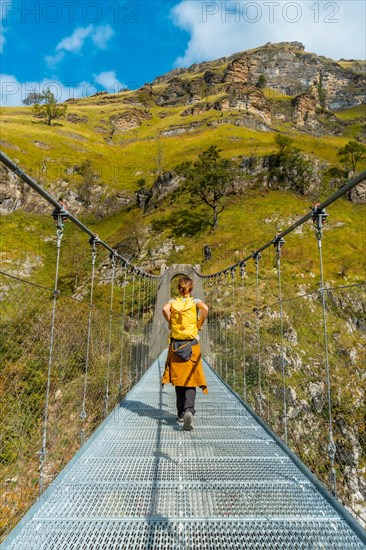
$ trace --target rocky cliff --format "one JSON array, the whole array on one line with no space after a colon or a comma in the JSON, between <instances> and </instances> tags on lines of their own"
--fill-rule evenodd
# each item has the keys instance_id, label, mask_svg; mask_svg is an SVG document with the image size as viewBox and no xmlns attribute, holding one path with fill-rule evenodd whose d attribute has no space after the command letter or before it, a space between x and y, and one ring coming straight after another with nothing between
<instances>
[{"instance_id":1,"label":"rocky cliff","mask_svg":"<svg viewBox=\"0 0 366 550\"><path fill-rule=\"evenodd\" d=\"M285 42L276 44L269 43L264 46L245 52L240 52L229 57L193 65L187 69L177 69L155 79L152 85L167 84L167 88L158 100L160 104L178 100L192 102L203 88L206 92L218 87L217 91L222 89L224 84L241 83L247 85L256 85L261 77L265 79L267 87L280 92L288 96L294 96L305 93L313 94L318 99L318 103L329 109L338 109L361 104L366 102L366 81L362 61L357 64L359 73L351 66L345 67L346 63L337 62L327 58L305 51L304 45L298 42ZM186 77L190 77L190 81L182 82Z\"/></svg>"}]
</instances>

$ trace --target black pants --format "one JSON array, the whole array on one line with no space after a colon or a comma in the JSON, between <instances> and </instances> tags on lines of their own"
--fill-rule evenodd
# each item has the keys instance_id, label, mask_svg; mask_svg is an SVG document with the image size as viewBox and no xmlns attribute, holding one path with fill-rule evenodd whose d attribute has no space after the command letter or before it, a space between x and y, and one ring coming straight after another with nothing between
<instances>
[{"instance_id":1,"label":"black pants","mask_svg":"<svg viewBox=\"0 0 366 550\"><path fill-rule=\"evenodd\" d=\"M190 411L194 416L195 412L194 404L195 406L196 388L194 387L187 387L175 386L177 411L178 416L183 416L184 412Z\"/></svg>"}]
</instances>

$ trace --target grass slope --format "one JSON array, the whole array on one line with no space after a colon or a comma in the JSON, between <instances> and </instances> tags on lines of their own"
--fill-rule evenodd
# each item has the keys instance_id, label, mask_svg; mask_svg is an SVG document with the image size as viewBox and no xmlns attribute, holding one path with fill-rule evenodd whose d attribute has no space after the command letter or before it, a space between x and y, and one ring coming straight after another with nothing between
<instances>
[{"instance_id":1,"label":"grass slope","mask_svg":"<svg viewBox=\"0 0 366 550\"><path fill-rule=\"evenodd\" d=\"M76 168L88 159L100 177L100 183L110 190L123 191L133 198L139 178L144 178L148 187L154 182L158 169L171 170L183 159L192 160L210 145L219 145L223 156L231 158L254 154L260 156L272 153L275 132L280 131L292 136L297 147L312 157L333 165L339 165L336 150L360 133L365 111L365 105L335 113L338 120L344 124L343 135L326 135L318 137L275 119L271 132L235 125L236 121L251 121L245 113L210 110L197 115L181 116L187 106L165 107L149 106L149 120L143 120L140 126L126 131L112 130L111 118L129 111L145 111L134 91L112 95L99 95L69 102L67 115L75 115L77 123L62 119L49 126L32 116L31 107L1 108L2 129L1 144L3 150L46 188L58 182L76 190L81 185L81 177ZM183 249L168 253L166 261L200 262L202 258L202 243L209 244L214 250L213 260L204 268L213 271L235 261L268 239L310 208L309 199L285 192L268 192L260 189L241 196L228 197L226 209L220 217L219 230L212 234L207 223L210 212L204 208L192 208L186 195L161 202L158 209L144 216L141 223L146 230L145 254L139 259L147 261L148 254L169 239ZM17 211L0 219L2 227L0 245L5 266L12 262L21 262L21 254L35 264L47 264L42 270L32 269L38 282L52 284L52 265L54 254L54 230L52 220L38 215ZM342 200L332 208L329 235L333 237L330 254L337 253L337 261L343 268L331 267L332 277L337 277L337 272L351 272L353 277L362 277L361 268L355 257L363 255L364 208ZM85 237L69 224L65 233L64 276L70 286L72 280L78 280L77 271L83 273L87 266L89 249L84 250ZM114 245L131 219L131 213L122 211L116 215L98 221L91 215L81 218L104 239ZM264 93L275 102L289 102L291 98L267 88ZM305 247L311 239L307 228L300 237ZM154 85L154 93L164 91L166 84ZM216 98L212 96L204 99L210 103ZM335 224L346 224L342 231ZM186 131L174 135L176 128ZM173 130L173 136L163 134Z\"/></svg>"}]
</instances>

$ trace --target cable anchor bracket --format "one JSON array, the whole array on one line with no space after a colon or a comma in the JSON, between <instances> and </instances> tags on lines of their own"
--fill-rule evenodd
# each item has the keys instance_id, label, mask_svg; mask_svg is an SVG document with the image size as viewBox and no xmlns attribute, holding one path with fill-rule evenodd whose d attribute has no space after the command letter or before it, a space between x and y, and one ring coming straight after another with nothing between
<instances>
[{"instance_id":1,"label":"cable anchor bracket","mask_svg":"<svg viewBox=\"0 0 366 550\"><path fill-rule=\"evenodd\" d=\"M256 265L258 265L260 260L261 260L262 256L260 252L256 253L253 253L253 258L255 262Z\"/></svg>"},{"instance_id":2,"label":"cable anchor bracket","mask_svg":"<svg viewBox=\"0 0 366 550\"><path fill-rule=\"evenodd\" d=\"M276 236L274 239L273 244L276 250L277 256L280 256L282 249L285 243L285 239L282 237L278 237L276 234Z\"/></svg>"},{"instance_id":3,"label":"cable anchor bracket","mask_svg":"<svg viewBox=\"0 0 366 550\"><path fill-rule=\"evenodd\" d=\"M319 204L315 204L312 209L311 215L312 221L316 229L318 240L320 240L322 235L322 229L326 222L326 218L330 215L326 212L325 208L321 209L319 209Z\"/></svg>"},{"instance_id":4,"label":"cable anchor bracket","mask_svg":"<svg viewBox=\"0 0 366 550\"><path fill-rule=\"evenodd\" d=\"M55 208L52 213L52 218L53 218L58 230L63 230L64 226L64 223L68 220L69 216L69 214L65 208L63 203L59 202L60 206L59 208Z\"/></svg>"},{"instance_id":5,"label":"cable anchor bracket","mask_svg":"<svg viewBox=\"0 0 366 550\"><path fill-rule=\"evenodd\" d=\"M90 236L89 243L92 248L92 251L95 252L96 252L96 248L101 244L101 242L98 236L98 234L94 234L91 238Z\"/></svg>"}]
</instances>

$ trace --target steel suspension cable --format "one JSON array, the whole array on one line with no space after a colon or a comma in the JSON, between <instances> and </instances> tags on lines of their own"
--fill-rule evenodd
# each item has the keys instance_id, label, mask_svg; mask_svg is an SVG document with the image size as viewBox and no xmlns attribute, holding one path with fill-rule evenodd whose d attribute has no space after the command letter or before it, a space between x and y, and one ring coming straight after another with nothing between
<instances>
[{"instance_id":1,"label":"steel suspension cable","mask_svg":"<svg viewBox=\"0 0 366 550\"><path fill-rule=\"evenodd\" d=\"M259 414L262 418L262 391L261 368L261 345L260 322L260 313L259 309L260 305L259 284L259 263L261 258L261 254L259 253L254 257L256 269L256 306L257 304L256 313L257 341L257 356L258 378L259 404Z\"/></svg>"},{"instance_id":2,"label":"steel suspension cable","mask_svg":"<svg viewBox=\"0 0 366 550\"><path fill-rule=\"evenodd\" d=\"M153 279L151 279L150 284L149 308L149 314L150 318L149 323L149 361L150 363L153 358L151 354L151 345L150 345L152 333L152 329L154 314L154 299L155 283Z\"/></svg>"},{"instance_id":3,"label":"steel suspension cable","mask_svg":"<svg viewBox=\"0 0 366 550\"><path fill-rule=\"evenodd\" d=\"M92 266L91 281L90 296L88 317L87 334L86 351L84 373L83 395L81 411L80 416L81 422L80 441L83 445L85 438L85 421L87 417L86 408L85 409L86 401L87 383L90 354L91 333L92 321L92 314L94 306L93 303L94 283L95 277L95 266L97 254L97 248L98 240L94 237L89 241L91 245L92 249Z\"/></svg>"},{"instance_id":4,"label":"steel suspension cable","mask_svg":"<svg viewBox=\"0 0 366 550\"><path fill-rule=\"evenodd\" d=\"M215 370L218 371L218 356L217 352L218 344L218 338L219 320L218 313L219 315L217 297L218 291L218 286L220 285L214 284L218 277L214 277L211 282L211 307L213 313L214 307L216 306L216 310L212 320L213 324L213 331L212 340L214 345L214 349L213 358ZM215 298L215 306L214 305L214 296Z\"/></svg>"},{"instance_id":5,"label":"steel suspension cable","mask_svg":"<svg viewBox=\"0 0 366 550\"><path fill-rule=\"evenodd\" d=\"M146 294L145 299L146 303L145 308L145 346L146 344L145 353L145 358L146 370L149 366L149 332L150 328L149 315L149 293L150 281L150 277L146 277Z\"/></svg>"},{"instance_id":6,"label":"steel suspension cable","mask_svg":"<svg viewBox=\"0 0 366 550\"><path fill-rule=\"evenodd\" d=\"M225 379L227 383L228 381L228 310L227 312L228 305L226 299L225 301ZM228 281L229 275L229 271L227 271L225 275L226 275L226 279L225 283L226 285L226 289L225 294L229 294L228 289L229 285Z\"/></svg>"},{"instance_id":7,"label":"steel suspension cable","mask_svg":"<svg viewBox=\"0 0 366 550\"><path fill-rule=\"evenodd\" d=\"M347 194L352 189L366 179L366 170L365 170L353 178L329 197L319 204L310 212L300 218L286 229L277 235L270 241L266 243L256 250L252 252L238 262L219 272L208 275L203 275L192 268L196 275L202 278L206 278L215 275L220 275L233 267L238 267L242 263L254 258L259 254L274 244L277 238L282 238L292 232L312 217L314 212L320 212L341 197Z\"/></svg>"},{"instance_id":8,"label":"steel suspension cable","mask_svg":"<svg viewBox=\"0 0 366 550\"><path fill-rule=\"evenodd\" d=\"M328 215L323 208L323 210L319 212L318 210L313 212L313 221L315 226L318 245L320 273L320 286L319 291L321 296L323 325L323 331L325 358L326 379L328 406L328 431L329 435L328 446L328 455L331 463L330 480L330 485L333 496L336 496L337 492L336 487L336 480L335 461L336 447L333 436L332 411L331 386L330 376L327 323L326 304L324 282L323 260L322 249L322 233L324 221Z\"/></svg>"},{"instance_id":9,"label":"steel suspension cable","mask_svg":"<svg viewBox=\"0 0 366 550\"><path fill-rule=\"evenodd\" d=\"M209 306L208 328L208 336L210 344L210 350L211 348L211 342L214 343L215 341L215 322L213 314L213 282L210 278L208 285L209 290L207 290ZM214 352L211 359L212 367L216 369L215 358Z\"/></svg>"},{"instance_id":10,"label":"steel suspension cable","mask_svg":"<svg viewBox=\"0 0 366 550\"><path fill-rule=\"evenodd\" d=\"M219 347L220 351L219 358L219 364L220 376L224 379L224 364L223 355L222 351L224 347L224 339L223 335L224 325L224 303L223 299L224 293L223 289L224 287L224 281L225 277L224 274L221 274L221 280L219 283L221 308L220 308L219 331ZM220 276L219 279L220 281Z\"/></svg>"},{"instance_id":11,"label":"steel suspension cable","mask_svg":"<svg viewBox=\"0 0 366 550\"><path fill-rule=\"evenodd\" d=\"M236 382L236 339L235 335L236 327L235 302L235 290L236 272L236 268L231 269L232 295L231 305L232 329L232 347L233 353L232 351L233 365L232 369L233 371L233 377L232 386L235 392Z\"/></svg>"},{"instance_id":12,"label":"steel suspension cable","mask_svg":"<svg viewBox=\"0 0 366 550\"><path fill-rule=\"evenodd\" d=\"M108 414L109 398L109 379L110 375L111 353L111 342L112 338L113 318L113 308L114 290L116 259L116 255L112 253L110 257L112 268L112 275L111 288L110 299L109 322L108 345L107 365L106 384L104 409L103 413L105 418Z\"/></svg>"},{"instance_id":13,"label":"steel suspension cable","mask_svg":"<svg viewBox=\"0 0 366 550\"><path fill-rule=\"evenodd\" d=\"M152 322L150 319L151 311L151 307L152 285L152 279L148 277L147 302L147 340L148 344L146 352L147 354L147 364L151 363L150 362L150 348L151 328Z\"/></svg>"},{"instance_id":14,"label":"steel suspension cable","mask_svg":"<svg viewBox=\"0 0 366 550\"><path fill-rule=\"evenodd\" d=\"M146 336L146 281L147 281L146 277L143 277L142 282L143 280L142 301L142 363L144 372L145 372L147 368L146 357L146 347L147 343Z\"/></svg>"},{"instance_id":15,"label":"steel suspension cable","mask_svg":"<svg viewBox=\"0 0 366 550\"><path fill-rule=\"evenodd\" d=\"M155 286L155 282L153 279L151 282L151 297L150 304L151 314L150 333L150 338L152 334L152 325L154 314L154 300Z\"/></svg>"},{"instance_id":16,"label":"steel suspension cable","mask_svg":"<svg viewBox=\"0 0 366 550\"><path fill-rule=\"evenodd\" d=\"M14 162L1 151L0 152L0 161L8 168L46 200L50 204L54 206L56 212L60 212L60 213L83 231L88 234L91 239L95 239L95 233L72 214L64 209L64 205L44 189L30 176L25 172ZM114 249L102 240L98 238L98 244L106 249L111 253L115 253L125 265L135 270L136 273L145 273L144 271L132 265L123 257L116 253ZM159 279L162 277L153 275L152 277Z\"/></svg>"},{"instance_id":17,"label":"steel suspension cable","mask_svg":"<svg viewBox=\"0 0 366 550\"><path fill-rule=\"evenodd\" d=\"M282 248L285 242L283 238L276 240L275 246L277 258L278 287L278 302L280 310L280 323L281 345L281 363L282 383L283 405L283 415L282 415L284 434L284 441L287 445L288 440L287 417L286 385L285 362L284 338L283 315L282 289L281 266L281 258Z\"/></svg>"},{"instance_id":18,"label":"steel suspension cable","mask_svg":"<svg viewBox=\"0 0 366 550\"><path fill-rule=\"evenodd\" d=\"M141 378L142 374L141 348L141 319L140 321L141 313L141 277L139 277L138 282L138 297L137 314L137 318L136 351L136 368L139 368Z\"/></svg>"},{"instance_id":19,"label":"steel suspension cable","mask_svg":"<svg viewBox=\"0 0 366 550\"><path fill-rule=\"evenodd\" d=\"M242 329L241 333L242 339L242 354L243 376L243 397L246 402L247 399L247 394L246 371L246 347L245 312L245 281L244 283L245 275L245 269L246 265L243 261L240 266L241 285L242 301Z\"/></svg>"},{"instance_id":20,"label":"steel suspension cable","mask_svg":"<svg viewBox=\"0 0 366 550\"><path fill-rule=\"evenodd\" d=\"M51 371L53 360L53 350L55 334L55 324L57 300L59 293L58 287L59 269L60 263L61 245L64 229L64 219L61 213L57 213L55 218L56 224L56 264L52 306L51 325L50 338L48 362L45 405L44 410L42 445L40 452L40 460L39 491L40 495L43 491L44 477L44 469L47 453L47 428L48 424L49 402L51 379Z\"/></svg>"},{"instance_id":21,"label":"steel suspension cable","mask_svg":"<svg viewBox=\"0 0 366 550\"><path fill-rule=\"evenodd\" d=\"M135 376L132 380L132 371L133 356L132 352L133 350L134 328L134 315L135 281L135 273L133 270L132 281L131 306L130 316L131 322L131 326L129 336L130 341L129 352L129 373L130 385L133 379L135 380L136 376L135 372Z\"/></svg>"},{"instance_id":22,"label":"steel suspension cable","mask_svg":"<svg viewBox=\"0 0 366 550\"><path fill-rule=\"evenodd\" d=\"M127 268L124 269L123 288L122 306L121 323L121 335L120 340L121 346L120 361L119 384L119 403L122 399L123 389L123 381L124 359L124 353L125 347L124 343L125 321L126 299L127 274Z\"/></svg>"},{"instance_id":23,"label":"steel suspension cable","mask_svg":"<svg viewBox=\"0 0 366 550\"><path fill-rule=\"evenodd\" d=\"M213 332L213 313L212 306L213 308L212 299L212 280L208 280L206 287L203 283L204 289L204 293L205 301L207 305L209 310L208 312L208 316L206 321L207 325L207 336L210 348L210 354L209 359L211 367L215 369L214 354L214 350L213 348L214 344L213 337L214 339Z\"/></svg>"},{"instance_id":24,"label":"steel suspension cable","mask_svg":"<svg viewBox=\"0 0 366 550\"><path fill-rule=\"evenodd\" d=\"M212 278L212 284L214 289L213 296L212 307L216 307L215 313L214 336L214 355L215 369L219 374L219 357L218 353L219 347L219 297L220 287L219 278L216 276ZM213 300L215 295L215 301Z\"/></svg>"}]
</instances>

